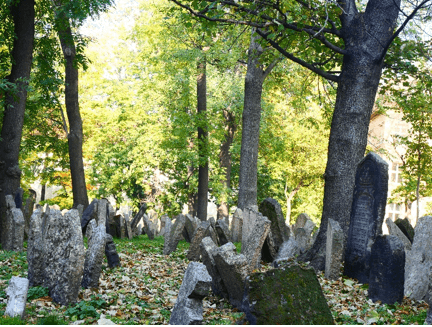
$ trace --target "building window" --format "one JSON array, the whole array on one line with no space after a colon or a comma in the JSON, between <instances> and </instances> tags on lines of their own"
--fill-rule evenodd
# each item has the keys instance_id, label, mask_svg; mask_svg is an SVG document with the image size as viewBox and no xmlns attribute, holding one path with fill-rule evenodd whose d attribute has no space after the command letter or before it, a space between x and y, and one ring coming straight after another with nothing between
<instances>
[{"instance_id":1,"label":"building window","mask_svg":"<svg viewBox=\"0 0 432 327\"><path fill-rule=\"evenodd\" d=\"M402 206L399 204L391 203L387 205L387 218L391 218L394 221L399 218L402 218L402 214L403 214L402 210Z\"/></svg>"},{"instance_id":2,"label":"building window","mask_svg":"<svg viewBox=\"0 0 432 327\"><path fill-rule=\"evenodd\" d=\"M392 165L390 173L390 182L399 184L400 183L402 182L402 178L400 169L401 165L397 163L392 163Z\"/></svg>"}]
</instances>

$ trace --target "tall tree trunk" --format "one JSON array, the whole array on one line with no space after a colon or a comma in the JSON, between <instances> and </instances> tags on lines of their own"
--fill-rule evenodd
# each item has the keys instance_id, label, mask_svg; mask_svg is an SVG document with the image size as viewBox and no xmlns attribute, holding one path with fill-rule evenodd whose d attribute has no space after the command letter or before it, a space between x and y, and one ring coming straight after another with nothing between
<instances>
[{"instance_id":1,"label":"tall tree trunk","mask_svg":"<svg viewBox=\"0 0 432 327\"><path fill-rule=\"evenodd\" d=\"M223 113L225 120L225 137L220 147L220 151L219 156L220 167L225 168L225 177L222 182L225 188L229 189L231 185L230 181L231 171L231 157L230 148L233 142L235 132L237 127L235 123L235 118L232 112L231 113L228 109L224 109ZM229 215L229 207L226 199L223 199L218 206L217 211L217 219L226 219Z\"/></svg>"},{"instance_id":2,"label":"tall tree trunk","mask_svg":"<svg viewBox=\"0 0 432 327\"><path fill-rule=\"evenodd\" d=\"M341 17L342 31L347 53L344 57L331 128L328 151L328 159L325 174L325 181L323 211L319 233L313 247L298 259L308 261L318 270L323 270L325 265L325 251L327 226L329 218L337 220L344 232L344 236L348 234L356 168L365 153L369 123L383 66L383 45L387 44L391 38L398 14L398 8L397 1L370 1L364 13L358 13L354 1L349 0L346 6L345 11Z\"/></svg>"},{"instance_id":3,"label":"tall tree trunk","mask_svg":"<svg viewBox=\"0 0 432 327\"><path fill-rule=\"evenodd\" d=\"M11 194L13 195L20 185L21 172L18 161L19 157L19 151L22 133L27 94L28 81L30 77L34 39L34 19L35 17L34 0L22 0L15 2L11 2L10 9L14 26L14 31L15 35L12 52L12 65L11 72L7 79L11 83L17 86L16 91L5 92L5 103L0 142L0 242L3 238L4 222L6 209L5 196Z\"/></svg>"},{"instance_id":4,"label":"tall tree trunk","mask_svg":"<svg viewBox=\"0 0 432 327\"><path fill-rule=\"evenodd\" d=\"M78 98L78 79L79 75L77 66L75 61L76 51L69 20L63 11L60 8L57 14L57 29L64 57L66 61L65 68L65 98L66 108L69 124L68 143L70 162L73 197L73 207L76 208L80 203L86 208L89 204L85 180L82 150L83 137L82 124L82 120L80 114Z\"/></svg>"},{"instance_id":5,"label":"tall tree trunk","mask_svg":"<svg viewBox=\"0 0 432 327\"><path fill-rule=\"evenodd\" d=\"M259 60L264 50L258 42L259 36L254 36L254 31L252 31L251 41L248 52L248 58L247 71L245 79L244 100L244 107L242 117L242 135L240 160L239 183L238 208L243 209L257 204L257 166L259 139L259 132L261 112L261 106L262 90L265 77L263 67Z\"/></svg>"},{"instance_id":6,"label":"tall tree trunk","mask_svg":"<svg viewBox=\"0 0 432 327\"><path fill-rule=\"evenodd\" d=\"M197 101L198 123L199 124L198 131L198 144L199 166L198 192L197 209L197 216L201 221L205 221L207 218L208 194L208 135L206 113L206 60L205 57L198 62L197 93Z\"/></svg>"}]
</instances>

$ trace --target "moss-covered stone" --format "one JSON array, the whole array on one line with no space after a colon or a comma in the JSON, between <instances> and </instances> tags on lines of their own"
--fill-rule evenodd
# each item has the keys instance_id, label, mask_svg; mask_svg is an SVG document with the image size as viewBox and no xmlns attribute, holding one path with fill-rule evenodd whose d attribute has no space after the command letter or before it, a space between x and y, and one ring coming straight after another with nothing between
<instances>
[{"instance_id":1,"label":"moss-covered stone","mask_svg":"<svg viewBox=\"0 0 432 327\"><path fill-rule=\"evenodd\" d=\"M395 222L395 223L399 228L407 237L410 241L412 244L414 237L414 229L407 218L403 219L398 218Z\"/></svg>"},{"instance_id":2,"label":"moss-covered stone","mask_svg":"<svg viewBox=\"0 0 432 327\"><path fill-rule=\"evenodd\" d=\"M319 282L313 268L307 267L303 267L296 263L287 262L280 264L280 268L271 270L264 273L255 273L250 275L245 284L245 291L242 305L242 309L246 314L248 321L252 324L256 324L260 325L264 324L273 325L282 324L287 325L314 324L326 325L334 323L330 310L322 292Z\"/></svg>"}]
</instances>

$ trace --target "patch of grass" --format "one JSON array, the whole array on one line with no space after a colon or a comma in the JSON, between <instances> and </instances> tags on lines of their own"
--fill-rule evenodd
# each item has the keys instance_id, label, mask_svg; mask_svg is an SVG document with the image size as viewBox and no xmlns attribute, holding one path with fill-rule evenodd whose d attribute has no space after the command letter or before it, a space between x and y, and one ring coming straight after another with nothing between
<instances>
[{"instance_id":1,"label":"patch of grass","mask_svg":"<svg viewBox=\"0 0 432 327\"><path fill-rule=\"evenodd\" d=\"M53 314L51 314L45 317L37 319L37 325L68 325L68 322L62 318L57 315Z\"/></svg>"},{"instance_id":2,"label":"patch of grass","mask_svg":"<svg viewBox=\"0 0 432 327\"><path fill-rule=\"evenodd\" d=\"M235 242L234 244L236 248L237 252L237 253L241 253L241 242Z\"/></svg>"},{"instance_id":3,"label":"patch of grass","mask_svg":"<svg viewBox=\"0 0 432 327\"><path fill-rule=\"evenodd\" d=\"M0 325L24 325L26 324L25 320L22 320L18 317L13 317L5 316L1 317L0 315Z\"/></svg>"},{"instance_id":4,"label":"patch of grass","mask_svg":"<svg viewBox=\"0 0 432 327\"><path fill-rule=\"evenodd\" d=\"M50 295L49 294L49 289L41 286L36 286L34 287L29 288L27 296L27 301L30 302L35 299L36 299Z\"/></svg>"}]
</instances>

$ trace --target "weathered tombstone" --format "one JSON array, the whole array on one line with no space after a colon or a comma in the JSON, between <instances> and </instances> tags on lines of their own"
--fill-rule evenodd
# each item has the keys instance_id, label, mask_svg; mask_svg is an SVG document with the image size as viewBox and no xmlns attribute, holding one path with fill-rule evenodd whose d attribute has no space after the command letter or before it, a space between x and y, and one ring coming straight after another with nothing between
<instances>
[{"instance_id":1,"label":"weathered tombstone","mask_svg":"<svg viewBox=\"0 0 432 327\"><path fill-rule=\"evenodd\" d=\"M131 227L133 231L138 225L138 224L141 220L147 209L147 204L145 203L143 203L140 208L138 212L133 219L131 223Z\"/></svg>"},{"instance_id":2,"label":"weathered tombstone","mask_svg":"<svg viewBox=\"0 0 432 327\"><path fill-rule=\"evenodd\" d=\"M342 264L343 254L344 236L343 231L338 222L330 218L328 220L326 248L325 276L327 279L336 280L340 277L340 269Z\"/></svg>"},{"instance_id":3,"label":"weathered tombstone","mask_svg":"<svg viewBox=\"0 0 432 327\"><path fill-rule=\"evenodd\" d=\"M146 214L144 214L142 219L143 219L145 233L146 233L150 240L153 240L156 235L157 229L157 228L155 225Z\"/></svg>"},{"instance_id":4,"label":"weathered tombstone","mask_svg":"<svg viewBox=\"0 0 432 327\"><path fill-rule=\"evenodd\" d=\"M27 296L29 285L28 279L13 276L10 280L6 292L7 298L8 296L7 306L4 314L8 316L13 317L17 316L21 319L23 319L25 314L25 308L27 300Z\"/></svg>"},{"instance_id":5,"label":"weathered tombstone","mask_svg":"<svg viewBox=\"0 0 432 327\"><path fill-rule=\"evenodd\" d=\"M307 249L309 242L310 238L308 237L307 233L304 228L297 228L294 233L295 237L295 239L300 249L301 253L305 252Z\"/></svg>"},{"instance_id":6,"label":"weathered tombstone","mask_svg":"<svg viewBox=\"0 0 432 327\"><path fill-rule=\"evenodd\" d=\"M43 225L42 209L38 209L33 212L30 220L28 240L27 251L28 273L28 278L30 287L37 286L41 286L43 283L43 273L44 269L43 262L43 234L42 223Z\"/></svg>"},{"instance_id":7,"label":"weathered tombstone","mask_svg":"<svg viewBox=\"0 0 432 327\"><path fill-rule=\"evenodd\" d=\"M88 248L86 252L83 275L81 283L81 286L85 288L97 288L99 284L99 279L102 268L102 264L104 256L106 241L106 225L105 227L107 212L107 201L103 199L99 201L97 218L98 216L98 225L94 219L90 223L92 226L92 232L91 236L88 240Z\"/></svg>"},{"instance_id":8,"label":"weathered tombstone","mask_svg":"<svg viewBox=\"0 0 432 327\"><path fill-rule=\"evenodd\" d=\"M215 228L216 221L214 217L210 217L206 220L208 220L213 228L214 230Z\"/></svg>"},{"instance_id":9,"label":"weathered tombstone","mask_svg":"<svg viewBox=\"0 0 432 327\"><path fill-rule=\"evenodd\" d=\"M288 240L283 243L282 244L276 257L275 260L287 259L293 257L295 257L300 254L301 251L294 237L290 237Z\"/></svg>"},{"instance_id":10,"label":"weathered tombstone","mask_svg":"<svg viewBox=\"0 0 432 327\"><path fill-rule=\"evenodd\" d=\"M181 214L179 215L178 215L175 221L170 230L168 247L164 249L164 254L170 254L170 253L175 251L180 240L183 238L182 233L185 223L185 216Z\"/></svg>"},{"instance_id":11,"label":"weathered tombstone","mask_svg":"<svg viewBox=\"0 0 432 327\"><path fill-rule=\"evenodd\" d=\"M49 288L49 293L54 302L64 305L77 301L78 293L80 288L84 265L85 256L82 231L78 211L73 209L67 212L63 217L59 210L51 210L50 214L46 223L44 238L44 247L43 252L50 255L44 255L44 282L43 286Z\"/></svg>"},{"instance_id":12,"label":"weathered tombstone","mask_svg":"<svg viewBox=\"0 0 432 327\"><path fill-rule=\"evenodd\" d=\"M188 251L187 257L189 261L199 261L200 259L201 252L200 247L201 241L209 234L209 230L211 227L210 222L206 221L203 221L198 227L195 232L193 236L191 244Z\"/></svg>"},{"instance_id":13,"label":"weathered tombstone","mask_svg":"<svg viewBox=\"0 0 432 327\"><path fill-rule=\"evenodd\" d=\"M164 247L163 254L167 255L173 251L171 251L170 242L171 230L172 226L171 219L168 217L166 217L165 220L165 226L164 231L165 229L164 240Z\"/></svg>"},{"instance_id":14,"label":"weathered tombstone","mask_svg":"<svg viewBox=\"0 0 432 327\"><path fill-rule=\"evenodd\" d=\"M125 219L123 215L119 215L117 219L118 219L119 228L120 232L120 238L126 238L126 224ZM113 218L116 220L117 215Z\"/></svg>"},{"instance_id":15,"label":"weathered tombstone","mask_svg":"<svg viewBox=\"0 0 432 327\"><path fill-rule=\"evenodd\" d=\"M18 209L22 209L23 200L23 196L24 190L20 187L16 190L14 199L15 205L15 207Z\"/></svg>"},{"instance_id":16,"label":"weathered tombstone","mask_svg":"<svg viewBox=\"0 0 432 327\"><path fill-rule=\"evenodd\" d=\"M213 257L224 284L228 292L230 304L239 309L241 308L241 303L243 298L244 286L244 282L250 271L248 261L244 255L236 253L236 249L233 243L230 242L218 248L213 253Z\"/></svg>"},{"instance_id":17,"label":"weathered tombstone","mask_svg":"<svg viewBox=\"0 0 432 327\"><path fill-rule=\"evenodd\" d=\"M84 210L84 205L80 204L77 206L77 208L79 215L80 219L82 219L82 217Z\"/></svg>"},{"instance_id":18,"label":"weathered tombstone","mask_svg":"<svg viewBox=\"0 0 432 327\"><path fill-rule=\"evenodd\" d=\"M368 297L374 302L379 301L386 304L393 304L396 302L402 303L404 293L405 252L403 244L397 236L393 235L379 235L375 240L375 242L372 247L371 258L371 265L369 281Z\"/></svg>"},{"instance_id":19,"label":"weathered tombstone","mask_svg":"<svg viewBox=\"0 0 432 327\"><path fill-rule=\"evenodd\" d=\"M98 207L97 209L98 204L98 200L96 199L94 199L87 208L83 211L81 219L81 223L82 233L85 234L86 234L86 232L87 226L90 221L91 220L96 218L97 217L97 213Z\"/></svg>"},{"instance_id":20,"label":"weathered tombstone","mask_svg":"<svg viewBox=\"0 0 432 327\"><path fill-rule=\"evenodd\" d=\"M24 217L21 209L16 208L16 204L14 200L12 195L6 195L6 212L4 226L3 241L2 246L3 250L12 251L23 251L24 233Z\"/></svg>"},{"instance_id":21,"label":"weathered tombstone","mask_svg":"<svg viewBox=\"0 0 432 327\"><path fill-rule=\"evenodd\" d=\"M119 256L116 250L116 247L112 237L110 234L106 234L106 236L105 254L107 258L108 266L111 268L118 267L116 266L121 266Z\"/></svg>"},{"instance_id":22,"label":"weathered tombstone","mask_svg":"<svg viewBox=\"0 0 432 327\"><path fill-rule=\"evenodd\" d=\"M203 318L203 305L202 301L204 297L208 296L212 279L208 273L206 268L203 264L196 262L191 262L188 266L183 279L176 302L172 311L169 324L174 325L185 325L200 324Z\"/></svg>"},{"instance_id":23,"label":"weathered tombstone","mask_svg":"<svg viewBox=\"0 0 432 327\"><path fill-rule=\"evenodd\" d=\"M261 213L255 211L248 208L247 207L244 211L254 224L249 225L250 231L248 234L243 233L242 239L241 252L247 259L249 263L251 270L260 267L261 255L262 249L264 242L268 235L270 231L270 227L271 223L267 218L261 215Z\"/></svg>"},{"instance_id":24,"label":"weathered tombstone","mask_svg":"<svg viewBox=\"0 0 432 327\"><path fill-rule=\"evenodd\" d=\"M263 273L253 273L246 279L242 307L242 311L246 313L246 317L251 325L327 325L334 324L333 318L313 268L304 268L297 264L290 262L286 262L285 264L281 263L279 268L270 270Z\"/></svg>"},{"instance_id":25,"label":"weathered tombstone","mask_svg":"<svg viewBox=\"0 0 432 327\"><path fill-rule=\"evenodd\" d=\"M185 226L183 231L182 232L183 235L186 241L186 242L191 243L194 233L198 226L198 224L196 220L189 214L186 214L185 217Z\"/></svg>"},{"instance_id":26,"label":"weathered tombstone","mask_svg":"<svg viewBox=\"0 0 432 327\"><path fill-rule=\"evenodd\" d=\"M131 223L127 215L124 217L125 227L126 237L130 239L134 238L132 237L134 236L132 232Z\"/></svg>"},{"instance_id":27,"label":"weathered tombstone","mask_svg":"<svg viewBox=\"0 0 432 327\"><path fill-rule=\"evenodd\" d=\"M242 236L243 216L243 212L241 209L237 208L232 218L231 229L232 241L235 242L241 242L242 240Z\"/></svg>"},{"instance_id":28,"label":"weathered tombstone","mask_svg":"<svg viewBox=\"0 0 432 327\"><path fill-rule=\"evenodd\" d=\"M264 261L271 262L276 258L279 249L283 242L289 240L289 232L285 224L285 221L280 204L276 200L271 198L267 198L260 203L259 211L266 217L271 221L270 231L264 243L262 250L262 257Z\"/></svg>"},{"instance_id":29,"label":"weathered tombstone","mask_svg":"<svg viewBox=\"0 0 432 327\"><path fill-rule=\"evenodd\" d=\"M414 234L414 229L411 224L408 218L401 219L399 218L394 222L405 235L410 241L412 243L414 238L415 232Z\"/></svg>"},{"instance_id":30,"label":"weathered tombstone","mask_svg":"<svg viewBox=\"0 0 432 327\"><path fill-rule=\"evenodd\" d=\"M311 220L309 216L305 213L301 213L297 218L295 223L293 227L293 231L294 231L298 228L304 228L304 225L305 227L307 221Z\"/></svg>"},{"instance_id":31,"label":"weathered tombstone","mask_svg":"<svg viewBox=\"0 0 432 327\"><path fill-rule=\"evenodd\" d=\"M427 293L428 289L432 289L432 250L432 216L424 216L419 219L415 229L414 239L412 245L412 249L406 258L404 292L406 296L418 301L423 300L427 300Z\"/></svg>"},{"instance_id":32,"label":"weathered tombstone","mask_svg":"<svg viewBox=\"0 0 432 327\"><path fill-rule=\"evenodd\" d=\"M219 241L220 245L223 245L229 242L231 242L231 240L229 228L225 221L221 219L219 219L218 221L217 219L215 226L216 226L215 230L217 234Z\"/></svg>"},{"instance_id":33,"label":"weathered tombstone","mask_svg":"<svg viewBox=\"0 0 432 327\"><path fill-rule=\"evenodd\" d=\"M160 227L158 231L157 236L161 236L161 235L163 236L165 232L165 222L167 218L169 219L168 215L165 214L161 216L160 221Z\"/></svg>"},{"instance_id":34,"label":"weathered tombstone","mask_svg":"<svg viewBox=\"0 0 432 327\"><path fill-rule=\"evenodd\" d=\"M206 232L206 236L207 236L211 237L214 243L220 245L219 242L216 231L215 230L211 225L211 223L207 233Z\"/></svg>"},{"instance_id":35,"label":"weathered tombstone","mask_svg":"<svg viewBox=\"0 0 432 327\"><path fill-rule=\"evenodd\" d=\"M228 293L221 276L217 268L216 263L214 259L214 254L217 249L217 245L214 243L210 237L206 237L202 239L200 246L202 259L203 264L206 266L207 270L212 278L212 283L211 285L213 293L218 296L228 299ZM234 249L234 255L236 252L235 247Z\"/></svg>"},{"instance_id":36,"label":"weathered tombstone","mask_svg":"<svg viewBox=\"0 0 432 327\"><path fill-rule=\"evenodd\" d=\"M28 198L26 199L26 203L23 211L24 221L24 231L25 235L29 236L29 231L30 219L33 212L36 194L33 190L29 189L30 194Z\"/></svg>"},{"instance_id":37,"label":"weathered tombstone","mask_svg":"<svg viewBox=\"0 0 432 327\"><path fill-rule=\"evenodd\" d=\"M350 224L349 229L345 255L345 265L344 274L349 277L358 279L360 283L369 283L370 263L371 248L377 236L382 234L382 225L384 218L388 186L388 164L376 154L371 151L366 157L361 160L357 167L356 173Z\"/></svg>"},{"instance_id":38,"label":"weathered tombstone","mask_svg":"<svg viewBox=\"0 0 432 327\"><path fill-rule=\"evenodd\" d=\"M391 219L392 218L387 218L386 221L385 221L388 228L389 232L390 235L394 235L398 237L400 239L404 246L406 252L411 250L412 249L412 245L410 241L406 236L399 228Z\"/></svg>"}]
</instances>

